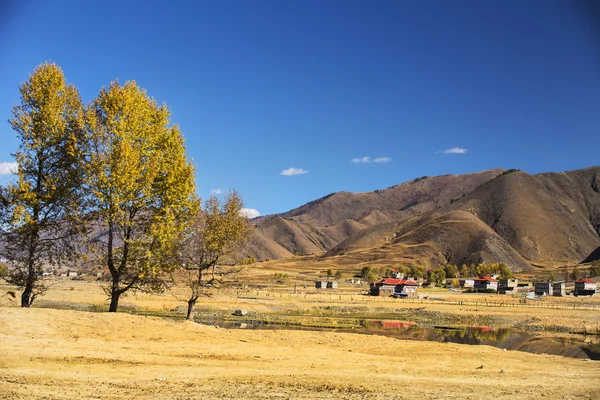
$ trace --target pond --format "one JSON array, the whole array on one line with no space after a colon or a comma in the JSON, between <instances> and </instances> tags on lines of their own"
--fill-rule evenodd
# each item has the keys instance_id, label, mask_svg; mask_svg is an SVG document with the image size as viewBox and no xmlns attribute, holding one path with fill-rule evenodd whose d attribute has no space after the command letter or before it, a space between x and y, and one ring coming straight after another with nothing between
<instances>
[{"instance_id":1,"label":"pond","mask_svg":"<svg viewBox=\"0 0 600 400\"><path fill-rule=\"evenodd\" d=\"M216 326L229 329L244 329L299 330L323 331L378 335L404 340L410 340L453 343L469 345L486 345L509 350L514 350L540 354L548 354L583 359L600 360L600 338L596 336L572 335L561 337L545 337L513 329L482 327L454 328L442 327L429 328L419 327L416 323L390 320L360 320L360 328L345 329L271 323L263 320L247 320L243 321L198 321L202 324Z\"/></svg>"}]
</instances>

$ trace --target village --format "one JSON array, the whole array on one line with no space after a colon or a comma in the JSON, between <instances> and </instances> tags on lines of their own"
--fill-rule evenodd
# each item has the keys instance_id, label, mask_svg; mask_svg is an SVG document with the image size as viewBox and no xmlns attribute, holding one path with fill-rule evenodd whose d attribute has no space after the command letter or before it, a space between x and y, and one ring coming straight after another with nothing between
<instances>
[{"instance_id":1,"label":"village","mask_svg":"<svg viewBox=\"0 0 600 400\"><path fill-rule=\"evenodd\" d=\"M447 279L445 285L449 290L454 292L500 294L504 295L511 294L521 294L525 297L533 300L537 296L553 296L557 297L570 296L594 296L597 292L597 281L591 278L583 278L570 281L554 281L550 280L535 282L525 281L521 282L516 278L501 278L496 273L487 276ZM430 286L429 282L421 278L417 279L411 276L406 276L401 272L392 270L389 275L371 283L369 292L370 296L381 296L398 298L419 297L419 288ZM338 280L316 280L315 289L335 289L339 287Z\"/></svg>"}]
</instances>

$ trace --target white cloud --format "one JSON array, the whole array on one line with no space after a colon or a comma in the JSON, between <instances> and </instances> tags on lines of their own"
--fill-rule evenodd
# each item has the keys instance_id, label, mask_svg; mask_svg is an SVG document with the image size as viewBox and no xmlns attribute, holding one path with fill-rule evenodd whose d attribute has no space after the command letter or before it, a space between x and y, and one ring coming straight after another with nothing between
<instances>
[{"instance_id":1,"label":"white cloud","mask_svg":"<svg viewBox=\"0 0 600 400\"><path fill-rule=\"evenodd\" d=\"M212 195L218 195L223 194L223 190L218 188L216 189L214 189L209 192L211 196Z\"/></svg>"},{"instance_id":2,"label":"white cloud","mask_svg":"<svg viewBox=\"0 0 600 400\"><path fill-rule=\"evenodd\" d=\"M351 162L356 163L369 163L371 162L371 158L367 156L360 158L353 158L351 161Z\"/></svg>"},{"instance_id":3,"label":"white cloud","mask_svg":"<svg viewBox=\"0 0 600 400\"><path fill-rule=\"evenodd\" d=\"M240 213L248 218L255 218L260 216L261 214L258 210L251 208L243 208Z\"/></svg>"},{"instance_id":4,"label":"white cloud","mask_svg":"<svg viewBox=\"0 0 600 400\"><path fill-rule=\"evenodd\" d=\"M392 158L388 157L378 157L373 160L374 163L384 163L391 162L392 160Z\"/></svg>"},{"instance_id":5,"label":"white cloud","mask_svg":"<svg viewBox=\"0 0 600 400\"><path fill-rule=\"evenodd\" d=\"M464 154L468 152L468 149L459 147L453 147L455 148L450 148L442 151L443 154Z\"/></svg>"},{"instance_id":6,"label":"white cloud","mask_svg":"<svg viewBox=\"0 0 600 400\"><path fill-rule=\"evenodd\" d=\"M297 168L291 167L287 169L285 169L279 174L286 176L301 175L309 173L309 171L301 168Z\"/></svg>"},{"instance_id":7,"label":"white cloud","mask_svg":"<svg viewBox=\"0 0 600 400\"><path fill-rule=\"evenodd\" d=\"M387 157L380 157L372 158L368 156L364 156L366 157L354 158L350 161L356 163L384 163L391 162L393 158Z\"/></svg>"},{"instance_id":8,"label":"white cloud","mask_svg":"<svg viewBox=\"0 0 600 400\"><path fill-rule=\"evenodd\" d=\"M15 162L0 162L0 175L8 175L16 173L18 168L18 164Z\"/></svg>"}]
</instances>

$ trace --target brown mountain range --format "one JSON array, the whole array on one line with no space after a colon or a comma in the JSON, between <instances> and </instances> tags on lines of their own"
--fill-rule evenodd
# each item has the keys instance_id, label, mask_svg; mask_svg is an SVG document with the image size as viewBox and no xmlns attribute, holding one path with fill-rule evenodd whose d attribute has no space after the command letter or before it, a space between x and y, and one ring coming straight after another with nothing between
<instances>
[{"instance_id":1,"label":"brown mountain range","mask_svg":"<svg viewBox=\"0 0 600 400\"><path fill-rule=\"evenodd\" d=\"M419 264L427 266L487 262L505 262L515 271L529 270L532 264L549 265L580 262L600 246L600 166L561 173L546 173L531 175L524 172L498 169L463 175L448 175L420 178L385 189L366 193L334 193L285 213L257 218L255 239L249 253L259 259L276 259L297 255L318 254L322 257L345 257L358 261L374 261L391 264L398 263Z\"/></svg>"}]
</instances>

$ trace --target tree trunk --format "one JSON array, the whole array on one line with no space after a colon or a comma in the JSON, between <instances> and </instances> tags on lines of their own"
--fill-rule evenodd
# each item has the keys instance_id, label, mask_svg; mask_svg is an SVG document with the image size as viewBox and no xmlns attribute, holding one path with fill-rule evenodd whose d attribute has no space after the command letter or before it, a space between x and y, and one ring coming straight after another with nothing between
<instances>
[{"instance_id":1,"label":"tree trunk","mask_svg":"<svg viewBox=\"0 0 600 400\"><path fill-rule=\"evenodd\" d=\"M27 285L24 290L21 297L21 307L28 308L31 306L32 300L32 289L30 285Z\"/></svg>"},{"instance_id":2,"label":"tree trunk","mask_svg":"<svg viewBox=\"0 0 600 400\"><path fill-rule=\"evenodd\" d=\"M121 293L118 288L118 286L113 283L112 289L111 292L111 302L109 308L109 312L117 312L118 304Z\"/></svg>"},{"instance_id":3,"label":"tree trunk","mask_svg":"<svg viewBox=\"0 0 600 400\"><path fill-rule=\"evenodd\" d=\"M189 321L193 321L193 309L198 298L197 297L193 297L188 300L188 306L187 315L186 319Z\"/></svg>"}]
</instances>

